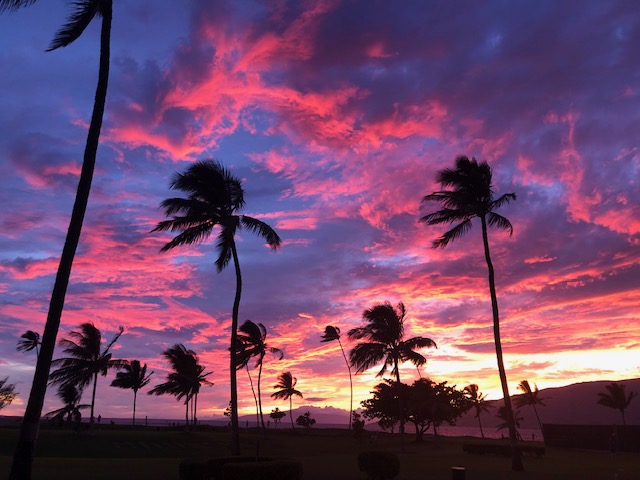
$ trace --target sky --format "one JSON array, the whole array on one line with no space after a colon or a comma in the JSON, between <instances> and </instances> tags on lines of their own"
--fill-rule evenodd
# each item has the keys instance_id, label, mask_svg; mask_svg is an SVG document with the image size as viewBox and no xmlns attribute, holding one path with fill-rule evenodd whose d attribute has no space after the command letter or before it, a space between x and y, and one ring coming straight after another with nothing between
<instances>
[{"instance_id":1,"label":"sky","mask_svg":"<svg viewBox=\"0 0 640 480\"><path fill-rule=\"evenodd\" d=\"M172 175L198 160L216 158L244 181L247 214L271 224L284 240L275 253L249 232L240 232L238 246L244 284L239 318L265 324L268 344L283 349L285 358L266 357L262 379L264 411L289 405L269 398L279 373L291 370L304 397L293 404L349 408L349 380L339 344L319 342L326 324L340 327L346 352L354 346L345 333L363 324L362 311L386 301L407 306L406 336L427 336L439 346L422 352L429 361L420 370L403 364L400 378L409 384L421 375L462 387L474 382L493 399L501 398L493 340L491 307L479 225L443 250L430 245L447 227L426 226L417 220L438 206L421 204L422 197L440 188L434 175L461 154L490 162L496 194L516 192L517 200L498 210L513 223L513 234L491 229L489 238L496 274L505 360L511 392L523 378L543 389L583 381L640 377L640 154L637 147L640 128L640 12L635 1L407 1L399 2L347 0L291 1L118 0L114 6L109 89L93 187L60 327L59 339L85 322L95 323L107 342L123 326L114 356L146 362L154 372L150 386L163 382L169 370L160 353L177 342L195 351L216 385L202 389L198 403L200 420L221 415L229 400L228 348L235 281L233 267L217 273L215 241L159 253L171 234L149 232L165 217L159 203L176 194L168 188ZM44 51L70 11L70 2L51 0L0 17L0 204L0 377L16 384L20 396L0 413L19 416L25 410L36 354L16 351L17 338L28 329L43 332L53 282L72 207L95 90L99 45L99 21L94 21L77 42L52 52ZM99 379L96 413L106 417L130 417L133 392L110 387L115 372ZM184 406L173 398L139 395L137 417L183 418ZM375 368L354 377L354 408L381 382ZM255 409L246 372L238 372L241 415ZM53 388L49 389L43 413L61 406Z\"/></svg>"}]
</instances>

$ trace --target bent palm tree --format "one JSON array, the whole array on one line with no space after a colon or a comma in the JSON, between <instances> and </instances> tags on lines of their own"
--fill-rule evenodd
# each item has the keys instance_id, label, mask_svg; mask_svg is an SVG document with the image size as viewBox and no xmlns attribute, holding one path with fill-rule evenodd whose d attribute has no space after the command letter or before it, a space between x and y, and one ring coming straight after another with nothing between
<instances>
[{"instance_id":1,"label":"bent palm tree","mask_svg":"<svg viewBox=\"0 0 640 480\"><path fill-rule=\"evenodd\" d=\"M205 160L193 164L183 173L178 173L173 177L170 187L188 194L188 198L171 198L164 200L161 204L170 220L160 222L152 231L163 231L182 232L162 247L161 251L166 251L182 245L189 245L207 240L216 225L220 227L217 244L218 256L216 263L217 271L221 272L233 258L236 277L236 289L232 313L230 349L230 367L232 454L240 454L238 419L237 379L236 372L237 363L236 352L239 309L242 289L242 278L235 240L236 231L244 228L264 239L272 249L277 249L281 242L280 238L270 226L259 220L249 216L239 214L245 205L243 183L220 163L213 160Z\"/></svg>"},{"instance_id":2,"label":"bent palm tree","mask_svg":"<svg viewBox=\"0 0 640 480\"><path fill-rule=\"evenodd\" d=\"M167 381L154 387L148 394L153 395L158 395L169 394L175 396L177 400L185 399L185 415L187 428L189 425L189 408L191 407L193 425L197 425L197 398L202 385L210 386L214 384L205 378L213 372L205 372L205 367L199 364L199 360L194 351L187 349L183 344L176 344L163 352L162 355L170 364L174 371L167 376Z\"/></svg>"},{"instance_id":3,"label":"bent palm tree","mask_svg":"<svg viewBox=\"0 0 640 480\"><path fill-rule=\"evenodd\" d=\"M37 359L39 356L39 351L38 347L41 343L40 334L32 330L28 330L20 336L21 339L17 343L16 349L19 351L30 351L35 349Z\"/></svg>"},{"instance_id":4,"label":"bent palm tree","mask_svg":"<svg viewBox=\"0 0 640 480\"><path fill-rule=\"evenodd\" d=\"M624 385L617 383L612 383L605 386L606 392L597 393L600 399L596 402L600 405L619 410L622 416L623 424L626 426L625 411L633 399L637 396L636 392L630 392L627 396Z\"/></svg>"},{"instance_id":5,"label":"bent palm tree","mask_svg":"<svg viewBox=\"0 0 640 480\"><path fill-rule=\"evenodd\" d=\"M297 382L297 378L292 376L291 371L286 371L278 376L278 383L272 388L281 389L271 394L271 397L275 399L288 399L290 403L290 416L292 428L295 428L294 425L292 413L292 398L295 394L301 398L303 397L301 392L295 389Z\"/></svg>"},{"instance_id":6,"label":"bent palm tree","mask_svg":"<svg viewBox=\"0 0 640 480\"><path fill-rule=\"evenodd\" d=\"M111 386L120 388L133 390L134 395L133 410L133 417L132 422L135 426L137 392L149 383L151 375L155 372L152 371L147 375L147 364L141 365L140 360L133 360L122 367L124 370L116 373L116 378L112 381Z\"/></svg>"},{"instance_id":7,"label":"bent palm tree","mask_svg":"<svg viewBox=\"0 0 640 480\"><path fill-rule=\"evenodd\" d=\"M483 244L488 273L488 278L492 309L494 338L499 374L503 393L512 452L512 469L516 471L524 471L520 451L517 447L517 435L504 364L500 334L499 312L495 284L494 268L491 260L487 233L488 227L495 227L513 233L513 228L508 219L498 214L494 210L516 198L515 193L504 194L495 200L492 182L492 170L486 162L478 163L475 158L470 159L464 155L456 158L455 169L448 168L438 171L436 179L443 189L423 197L423 203L434 202L439 203L443 208L420 218L421 222L431 225L450 224L457 224L433 242L433 248L444 248L451 242L459 238L471 228L473 218L479 218L481 223Z\"/></svg>"},{"instance_id":8,"label":"bent palm tree","mask_svg":"<svg viewBox=\"0 0 640 480\"><path fill-rule=\"evenodd\" d=\"M545 406L543 399L539 397L539 390L536 384L534 384L534 389L532 389L528 381L529 380L521 380L517 388L524 393L520 396L514 398L514 402L517 407L530 406L533 408L540 430L544 434L542 424L535 405Z\"/></svg>"},{"instance_id":9,"label":"bent palm tree","mask_svg":"<svg viewBox=\"0 0 640 480\"><path fill-rule=\"evenodd\" d=\"M248 363L251 358L256 357L256 365L259 369L257 383L257 392L258 409L261 426L264 430L265 426L263 415L261 397L261 377L264 359L267 353L278 356L281 361L284 355L282 350L275 347L271 347L266 344L266 338L267 334L266 327L261 323L256 324L250 320L246 320L239 328L240 332L237 337L239 342L238 359L238 369L246 367L248 373Z\"/></svg>"},{"instance_id":10,"label":"bent palm tree","mask_svg":"<svg viewBox=\"0 0 640 480\"><path fill-rule=\"evenodd\" d=\"M350 430L352 426L353 410L353 387L351 370L351 366L348 360L341 342L340 337L340 328L329 325L325 327L325 332L321 338L321 342L328 342L337 340L339 344L342 353L348 369L350 385L350 409L349 422L348 429Z\"/></svg>"},{"instance_id":11,"label":"bent palm tree","mask_svg":"<svg viewBox=\"0 0 640 480\"><path fill-rule=\"evenodd\" d=\"M57 33L48 49L49 51L69 45L79 38L87 27L96 16L102 17L100 40L100 53L98 78L91 119L87 136L82 166L72 213L51 296L49 309L42 339L41 353L38 357L30 394L20 430L9 479L20 479L31 478L31 471L40 418L43 406L51 364L73 262L80 237L91 186L105 105L109 74L110 40L112 16L112 0L78 0L72 2L74 9L67 22ZM33 4L36 0L0 0L0 12L7 10L12 11Z\"/></svg>"},{"instance_id":12,"label":"bent palm tree","mask_svg":"<svg viewBox=\"0 0 640 480\"><path fill-rule=\"evenodd\" d=\"M471 384L466 386L463 391L471 404L471 405L475 410L476 415L475 415L478 420L482 438L485 438L482 426L481 419L481 414L489 411L490 406L486 399L487 395L480 392L477 384Z\"/></svg>"},{"instance_id":13,"label":"bent palm tree","mask_svg":"<svg viewBox=\"0 0 640 480\"><path fill-rule=\"evenodd\" d=\"M80 326L80 331L71 331L69 335L71 339L61 339L60 343L68 357L56 359L51 364L60 368L50 373L51 383L63 387L71 384L81 390L91 383L93 384L90 417L90 424L94 424L94 412L96 391L98 376L106 376L109 370L122 368L127 364L127 360L112 359L112 354L108 352L123 332L122 326L116 335L105 349L101 351L102 336L99 330L92 323L85 323Z\"/></svg>"}]
</instances>

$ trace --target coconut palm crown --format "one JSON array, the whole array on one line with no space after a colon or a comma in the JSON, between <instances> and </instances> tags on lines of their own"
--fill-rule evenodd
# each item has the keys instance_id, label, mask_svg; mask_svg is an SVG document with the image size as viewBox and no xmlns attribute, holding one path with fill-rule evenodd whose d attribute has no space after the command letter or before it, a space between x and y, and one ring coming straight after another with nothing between
<instances>
[{"instance_id":1,"label":"coconut palm crown","mask_svg":"<svg viewBox=\"0 0 640 480\"><path fill-rule=\"evenodd\" d=\"M140 360L132 360L123 366L123 370L116 373L116 378L112 381L111 386L124 389L129 389L133 390L134 395L132 424L135 425L137 392L150 382L150 377L154 372L152 371L147 374L147 364L141 365Z\"/></svg>"},{"instance_id":2,"label":"coconut palm crown","mask_svg":"<svg viewBox=\"0 0 640 480\"><path fill-rule=\"evenodd\" d=\"M625 412L632 400L637 396L637 392L630 392L627 396L625 385L614 382L605 386L606 392L597 393L599 398L597 402L600 405L619 410L622 417L623 425L626 425Z\"/></svg>"},{"instance_id":3,"label":"coconut palm crown","mask_svg":"<svg viewBox=\"0 0 640 480\"><path fill-rule=\"evenodd\" d=\"M239 213L245 206L244 191L241 180L235 176L219 162L211 159L196 162L181 173L174 174L169 188L185 192L186 198L170 198L163 201L161 205L171 219L159 222L153 231L181 232L161 248L163 252L179 246L196 244L206 240L216 227L220 228L216 244L219 256L215 261L218 272L222 271L233 258L236 276L236 290L232 313L230 348L231 446L232 454L240 454L239 430L238 426L237 365L236 351L239 310L242 288L242 277L235 240L236 233L243 228L263 238L271 249L278 249L282 240L271 226L257 219Z\"/></svg>"},{"instance_id":4,"label":"coconut palm crown","mask_svg":"<svg viewBox=\"0 0 640 480\"><path fill-rule=\"evenodd\" d=\"M37 358L39 355L39 348L38 348L41 343L40 334L32 330L28 330L20 336L21 339L17 343L16 349L19 351L30 351L35 349Z\"/></svg>"},{"instance_id":5,"label":"coconut palm crown","mask_svg":"<svg viewBox=\"0 0 640 480\"><path fill-rule=\"evenodd\" d=\"M292 428L295 428L294 425L292 413L292 398L295 394L301 398L303 397L302 393L295 388L297 382L297 378L293 376L290 371L285 371L278 376L278 383L272 388L279 390L271 394L271 397L275 399L288 399L290 404L290 416Z\"/></svg>"},{"instance_id":6,"label":"coconut palm crown","mask_svg":"<svg viewBox=\"0 0 640 480\"><path fill-rule=\"evenodd\" d=\"M495 199L492 181L492 171L487 162L479 162L474 158L470 159L465 156L458 156L455 162L455 168L447 168L437 171L436 180L443 188L422 198L423 203L439 203L442 209L421 217L420 221L429 225L454 224L454 226L432 242L433 248L443 248L470 230L473 218L479 218L481 225L485 259L488 271L488 278L492 309L494 338L498 368L504 398L506 421L508 426L512 456L512 471L524 471L520 450L517 445L517 434L513 410L511 403L503 357L500 333L499 311L495 283L495 273L491 259L488 238L488 227L493 227L513 233L513 227L508 219L496 213L496 209L516 199L516 193L506 193Z\"/></svg>"},{"instance_id":7,"label":"coconut palm crown","mask_svg":"<svg viewBox=\"0 0 640 480\"><path fill-rule=\"evenodd\" d=\"M432 339L424 337L415 337L404 340L404 323L406 316L406 311L403 303L398 303L397 310L388 302L384 302L364 311L363 318L367 323L365 326L352 329L347 333L350 340L367 340L356 345L350 352L350 364L356 368L356 374L361 373L382 362L382 367L377 376L383 376L389 369L397 382L401 382L399 368L400 364L408 361L418 367L424 365L427 361L425 357L416 350L420 349L436 347L436 343Z\"/></svg>"}]
</instances>

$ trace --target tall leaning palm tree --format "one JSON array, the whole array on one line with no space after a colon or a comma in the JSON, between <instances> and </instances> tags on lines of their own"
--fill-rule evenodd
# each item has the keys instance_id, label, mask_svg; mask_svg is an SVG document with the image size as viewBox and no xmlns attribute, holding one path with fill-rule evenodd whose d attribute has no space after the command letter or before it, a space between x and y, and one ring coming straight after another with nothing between
<instances>
[{"instance_id":1,"label":"tall leaning palm tree","mask_svg":"<svg viewBox=\"0 0 640 480\"><path fill-rule=\"evenodd\" d=\"M48 49L50 51L66 46L77 40L95 17L101 17L100 49L98 78L92 113L85 146L83 161L74 204L50 300L50 304L42 339L41 353L38 357L29 399L27 404L20 431L9 478L13 480L31 478L31 471L40 418L42 411L56 340L73 262L80 237L92 182L103 116L105 107L109 73L111 24L112 20L112 0L78 0L71 2L73 10L66 24L58 31ZM0 0L0 11L13 11L33 4L36 0Z\"/></svg>"},{"instance_id":2,"label":"tall leaning palm tree","mask_svg":"<svg viewBox=\"0 0 640 480\"><path fill-rule=\"evenodd\" d=\"M17 343L16 349L19 351L30 351L35 349L37 359L39 356L39 346L41 343L40 334L32 330L28 330L20 336L21 339Z\"/></svg>"},{"instance_id":3,"label":"tall leaning palm tree","mask_svg":"<svg viewBox=\"0 0 640 480\"><path fill-rule=\"evenodd\" d=\"M469 231L472 225L472 219L477 218L481 221L482 236L485 258L488 270L488 278L492 309L494 338L499 373L504 398L506 415L512 451L512 469L516 471L524 470L520 451L517 447L517 433L504 365L500 333L499 311L495 283L495 275L490 253L488 238L488 227L495 227L513 233L513 228L509 220L494 211L500 207L516 199L516 193L508 193L494 199L491 167L485 162L478 163L475 158L470 159L465 156L458 156L455 162L455 168L447 168L437 172L436 181L442 186L441 190L423 197L423 203L435 202L441 205L442 209L421 217L420 221L429 225L454 224L456 225L434 241L432 245L435 248L443 248Z\"/></svg>"},{"instance_id":4,"label":"tall leaning palm tree","mask_svg":"<svg viewBox=\"0 0 640 480\"><path fill-rule=\"evenodd\" d=\"M132 424L135 425L136 417L136 408L137 392L150 382L150 377L154 372L152 371L147 374L147 364L141 365L140 360L132 360L123 366L123 371L116 372L116 378L112 381L111 386L120 388L133 390L134 395L133 408L133 415Z\"/></svg>"},{"instance_id":5,"label":"tall leaning palm tree","mask_svg":"<svg viewBox=\"0 0 640 480\"><path fill-rule=\"evenodd\" d=\"M152 231L162 231L181 232L161 248L163 252L179 246L199 243L207 239L215 227L220 227L217 243L218 257L215 263L219 273L233 260L236 277L236 291L233 305L230 346L230 369L232 454L240 454L238 419L237 377L236 372L238 362L236 352L239 309L242 290L242 278L235 239L237 231L243 228L263 238L271 249L277 249L282 241L273 228L260 220L239 213L245 205L243 183L220 163L214 160L198 161L186 169L184 173L175 174L170 184L170 188L186 193L188 198L170 198L163 201L161 205L171 219L160 222Z\"/></svg>"},{"instance_id":6,"label":"tall leaning palm tree","mask_svg":"<svg viewBox=\"0 0 640 480\"><path fill-rule=\"evenodd\" d=\"M321 342L338 341L340 348L347 366L348 370L350 385L350 405L349 422L348 429L350 430L352 426L353 406L353 388L351 366L345 352L340 339L340 328L333 326L329 325L325 327L325 333L321 337Z\"/></svg>"},{"instance_id":7,"label":"tall leaning palm tree","mask_svg":"<svg viewBox=\"0 0 640 480\"><path fill-rule=\"evenodd\" d=\"M482 426L481 419L481 414L489 411L490 405L486 399L487 395L480 392L477 384L470 384L464 388L463 392L469 401L472 407L475 411L475 415L478 420L482 438L485 438Z\"/></svg>"},{"instance_id":8,"label":"tall leaning palm tree","mask_svg":"<svg viewBox=\"0 0 640 480\"><path fill-rule=\"evenodd\" d=\"M626 425L625 411L631 402L637 395L635 392L630 392L627 396L625 387L626 386L615 382L605 386L606 392L597 393L599 398L597 402L600 405L619 410L622 416L623 425Z\"/></svg>"},{"instance_id":9,"label":"tall leaning palm tree","mask_svg":"<svg viewBox=\"0 0 640 480\"><path fill-rule=\"evenodd\" d=\"M92 323L85 323L80 326L80 331L71 331L69 335L70 339L63 338L59 342L68 356L53 360L52 365L60 367L50 373L51 383L62 387L73 385L82 391L87 385L92 384L92 396L90 412L90 424L94 424L94 412L96 391L98 376L106 376L109 370L122 368L127 364L127 360L113 359L110 350L123 332L124 328L120 327L118 332L106 348L102 351L102 334Z\"/></svg>"},{"instance_id":10,"label":"tall leaning palm tree","mask_svg":"<svg viewBox=\"0 0 640 480\"><path fill-rule=\"evenodd\" d=\"M295 428L293 421L292 406L292 398L295 394L301 398L303 397L302 393L295 388L297 382L297 378L292 376L291 371L285 371L278 376L278 383L272 388L279 390L271 394L271 397L277 399L288 399L290 403L290 416L292 428Z\"/></svg>"},{"instance_id":11,"label":"tall leaning palm tree","mask_svg":"<svg viewBox=\"0 0 640 480\"><path fill-rule=\"evenodd\" d=\"M514 398L514 402L517 407L520 408L524 406L531 406L534 411L540 430L544 434L542 425L536 406L538 405L545 406L544 399L539 397L539 389L535 383L533 390L527 380L522 380L519 384L517 388L519 391L523 392L523 394Z\"/></svg>"},{"instance_id":12,"label":"tall leaning palm tree","mask_svg":"<svg viewBox=\"0 0 640 480\"><path fill-rule=\"evenodd\" d=\"M267 345L266 341L267 333L266 327L261 323L256 324L250 320L246 320L239 328L238 341L239 341L238 362L237 368L240 369L246 367L248 372L248 364L251 358L256 358L256 367L258 367L257 390L257 396L258 410L260 422L263 429L265 428L261 398L261 378L264 359L268 352L276 356L281 360L285 354L281 349Z\"/></svg>"}]
</instances>

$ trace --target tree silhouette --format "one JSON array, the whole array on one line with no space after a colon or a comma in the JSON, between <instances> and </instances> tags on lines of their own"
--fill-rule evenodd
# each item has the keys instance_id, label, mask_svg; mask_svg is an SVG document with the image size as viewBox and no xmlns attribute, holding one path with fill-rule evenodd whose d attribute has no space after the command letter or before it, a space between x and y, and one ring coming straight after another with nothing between
<instances>
[{"instance_id":1,"label":"tree silhouette","mask_svg":"<svg viewBox=\"0 0 640 480\"><path fill-rule=\"evenodd\" d=\"M382 369L377 374L378 378L383 376L389 367L397 383L401 384L399 369L400 364L408 361L418 367L424 365L427 361L425 357L417 352L418 349L436 347L435 341L425 337L414 337L404 341L404 321L406 317L405 307L403 303L398 303L397 311L388 301L364 311L362 319L368 322L366 326L352 329L348 333L348 337L352 340L368 340L355 346L350 353L350 362L356 369L356 374L361 373L383 361ZM400 418L400 433L404 433L404 418Z\"/></svg>"},{"instance_id":2,"label":"tree silhouette","mask_svg":"<svg viewBox=\"0 0 640 480\"><path fill-rule=\"evenodd\" d=\"M112 381L111 386L124 389L132 389L134 394L133 409L133 417L132 422L135 426L137 392L150 382L150 377L154 372L152 371L147 374L147 364L141 365L140 360L133 360L122 367L123 371L116 372L116 378Z\"/></svg>"},{"instance_id":3,"label":"tree silhouette","mask_svg":"<svg viewBox=\"0 0 640 480\"><path fill-rule=\"evenodd\" d=\"M296 424L303 427L308 429L312 427L316 422L316 420L311 417L311 414L309 410L302 415L299 416L296 420Z\"/></svg>"},{"instance_id":4,"label":"tree silhouette","mask_svg":"<svg viewBox=\"0 0 640 480\"><path fill-rule=\"evenodd\" d=\"M111 348L123 332L123 328L119 326L119 331L105 349L101 350L102 337L100 331L91 323L82 323L79 331L71 331L69 335L70 339L61 339L59 345L64 348L63 352L70 356L57 359L52 362L53 366L59 367L49 375L52 384L63 386L71 385L76 386L81 392L88 384L93 384L90 416L90 424L94 424L94 412L96 391L98 376L106 376L109 370L122 368L127 364L126 360L112 359Z\"/></svg>"},{"instance_id":5,"label":"tree silhouette","mask_svg":"<svg viewBox=\"0 0 640 480\"><path fill-rule=\"evenodd\" d=\"M0 410L6 406L11 404L13 400L17 397L17 393L15 391L16 385L14 384L8 383L8 377L3 378L5 379L0 379Z\"/></svg>"},{"instance_id":6,"label":"tree silhouette","mask_svg":"<svg viewBox=\"0 0 640 480\"><path fill-rule=\"evenodd\" d=\"M280 411L278 407L276 407L270 414L270 418L272 418L273 419L275 424L275 428L277 428L277 426L285 415L287 414L284 412Z\"/></svg>"},{"instance_id":7,"label":"tree silhouette","mask_svg":"<svg viewBox=\"0 0 640 480\"><path fill-rule=\"evenodd\" d=\"M83 391L70 383L66 385L60 385L57 392L57 396L62 400L64 406L60 408L47 413L45 416L58 421L62 427L65 417L69 425L75 424L77 427L81 421L81 410L86 409L91 407L91 405L85 404L79 404Z\"/></svg>"},{"instance_id":8,"label":"tree silhouette","mask_svg":"<svg viewBox=\"0 0 640 480\"><path fill-rule=\"evenodd\" d=\"M296 428L294 426L292 412L292 398L295 394L301 398L303 397L301 392L295 389L297 382L297 378L292 376L291 371L285 371L278 376L278 383L272 388L281 389L271 394L271 397L277 399L288 399L290 404L290 416L292 428Z\"/></svg>"},{"instance_id":9,"label":"tree silhouette","mask_svg":"<svg viewBox=\"0 0 640 480\"><path fill-rule=\"evenodd\" d=\"M112 15L112 0L79 0L71 2L73 10L66 24L58 31L48 49L49 51L69 45L79 38L87 27L96 16L101 17L100 54L98 78L91 119L87 136L82 166L72 213L51 296L49 309L42 339L41 353L38 357L30 394L20 431L9 478L12 480L30 478L39 422L42 411L58 331L73 262L80 237L93 177L105 105L109 74L110 42ZM34 4L36 0L0 0L0 12L7 10L12 11Z\"/></svg>"},{"instance_id":10,"label":"tree silhouette","mask_svg":"<svg viewBox=\"0 0 640 480\"><path fill-rule=\"evenodd\" d=\"M186 427L189 427L189 410L191 407L191 420L194 427L197 423L197 398L202 385L210 386L214 384L205 378L212 373L210 372L205 373L205 367L199 364L199 360L194 351L188 349L182 344L176 344L165 351L161 354L170 364L173 370L167 377L167 381L154 387L148 394L153 395L162 395L167 394L175 396L178 401L184 398Z\"/></svg>"},{"instance_id":11,"label":"tree silhouette","mask_svg":"<svg viewBox=\"0 0 640 480\"><path fill-rule=\"evenodd\" d=\"M487 395L480 392L477 384L470 384L463 389L463 391L467 397L475 411L475 415L478 420L482 438L485 438L482 426L481 419L481 414L485 412L489 412L491 406L486 399Z\"/></svg>"},{"instance_id":12,"label":"tree silhouette","mask_svg":"<svg viewBox=\"0 0 640 480\"><path fill-rule=\"evenodd\" d=\"M38 348L41 343L40 334L32 330L28 330L20 336L21 339L17 343L16 349L19 351L30 351L35 349L37 359L39 356L39 348Z\"/></svg>"},{"instance_id":13,"label":"tree silhouette","mask_svg":"<svg viewBox=\"0 0 640 480\"><path fill-rule=\"evenodd\" d=\"M321 338L321 342L338 341L341 351L348 369L349 378L350 384L350 415L349 420L348 429L351 429L353 421L353 386L352 379L351 366L348 360L342 344L340 338L340 328L329 325L325 327L325 332Z\"/></svg>"},{"instance_id":14,"label":"tree silhouette","mask_svg":"<svg viewBox=\"0 0 640 480\"><path fill-rule=\"evenodd\" d=\"M500 430L509 429L509 422L506 407L502 406L498 408L496 415L502 422L497 425L497 429ZM522 424L520 423L524 418L520 414L519 410L514 410L513 413L514 422L516 430L516 437L521 440L521 436L518 430Z\"/></svg>"},{"instance_id":15,"label":"tree silhouette","mask_svg":"<svg viewBox=\"0 0 640 480\"><path fill-rule=\"evenodd\" d=\"M451 242L459 238L471 228L473 218L480 218L485 258L488 270L488 277L493 317L494 338L498 367L504 398L512 452L512 468L515 472L524 470L520 451L517 447L517 439L515 423L509 392L501 345L498 303L496 293L494 268L491 260L487 231L489 226L509 231L511 235L514 229L508 219L498 214L494 210L516 198L515 193L507 193L494 200L491 169L486 162L478 163L475 158L470 159L465 156L456 157L455 168L447 168L437 172L436 179L443 189L423 197L423 203L435 202L444 207L440 210L421 217L420 221L430 225L457 224L433 242L433 248L444 248Z\"/></svg>"},{"instance_id":16,"label":"tree silhouette","mask_svg":"<svg viewBox=\"0 0 640 480\"><path fill-rule=\"evenodd\" d=\"M161 248L163 252L179 246L199 243L207 239L216 226L220 227L217 244L218 256L216 263L218 272L222 271L233 257L236 277L236 290L232 313L230 349L230 383L232 408L231 425L233 454L240 454L238 419L237 377L236 372L237 363L236 352L239 309L242 289L242 279L235 239L236 232L244 227L264 239L272 249L278 249L282 240L268 224L249 216L239 214L245 205L243 183L220 163L213 160L198 161L181 173L174 174L170 187L188 194L188 198L168 198L161 203L166 215L173 218L157 224L153 231L164 231L181 232Z\"/></svg>"},{"instance_id":17,"label":"tree silhouette","mask_svg":"<svg viewBox=\"0 0 640 480\"><path fill-rule=\"evenodd\" d=\"M517 407L520 408L524 406L530 406L533 408L541 433L543 429L541 421L537 411L536 405L545 406L543 399L539 397L539 390L536 384L534 384L534 389L532 389L528 381L529 380L522 380L517 387L523 394L514 398L514 402Z\"/></svg>"},{"instance_id":18,"label":"tree silhouette","mask_svg":"<svg viewBox=\"0 0 640 480\"><path fill-rule=\"evenodd\" d=\"M599 398L597 402L600 405L619 410L621 414L623 422L626 426L625 411L633 399L637 396L637 392L630 392L627 396L625 387L626 386L615 382L605 386L606 392L597 393Z\"/></svg>"},{"instance_id":19,"label":"tree silhouette","mask_svg":"<svg viewBox=\"0 0 640 480\"><path fill-rule=\"evenodd\" d=\"M257 394L258 412L261 425L265 429L261 398L261 378L264 358L268 352L282 359L284 354L281 349L267 345L266 341L267 333L266 327L261 323L256 324L250 320L246 320L239 328L238 340L239 344L238 353L238 369L245 367L247 368L247 373L249 373L248 364L251 358L256 358L256 367L258 367Z\"/></svg>"}]
</instances>

